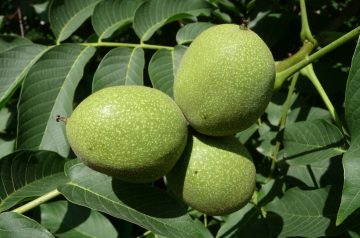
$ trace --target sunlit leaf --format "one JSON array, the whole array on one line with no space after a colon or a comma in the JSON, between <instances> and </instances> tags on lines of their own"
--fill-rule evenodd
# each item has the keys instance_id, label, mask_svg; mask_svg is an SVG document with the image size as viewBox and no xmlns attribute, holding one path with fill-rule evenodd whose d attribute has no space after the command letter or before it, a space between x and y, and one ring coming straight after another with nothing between
<instances>
[{"instance_id":1,"label":"sunlit leaf","mask_svg":"<svg viewBox=\"0 0 360 238\"><path fill-rule=\"evenodd\" d=\"M5 238L27 238L31 237L42 238L55 238L52 234L39 224L35 221L27 217L17 213L13 212L6 212L0 214L0 237Z\"/></svg>"},{"instance_id":2,"label":"sunlit leaf","mask_svg":"<svg viewBox=\"0 0 360 238\"><path fill-rule=\"evenodd\" d=\"M199 34L210 27L214 25L214 24L207 22L194 22L196 23L191 23L186 25L179 30L176 35L176 40L178 44L184 44L192 42Z\"/></svg>"},{"instance_id":3,"label":"sunlit leaf","mask_svg":"<svg viewBox=\"0 0 360 238\"><path fill-rule=\"evenodd\" d=\"M98 4L95 8L92 17L92 24L96 33L99 37L99 39L104 39L108 38L117 30L123 27L132 23L135 13L136 9L143 3L143 0L104 0Z\"/></svg>"},{"instance_id":4,"label":"sunlit leaf","mask_svg":"<svg viewBox=\"0 0 360 238\"><path fill-rule=\"evenodd\" d=\"M343 157L344 179L343 192L342 190L341 202L337 217L337 224L341 224L344 220L356 210L360 208L360 159L359 161L360 155L360 136L356 140L352 140L349 150L345 153Z\"/></svg>"},{"instance_id":5,"label":"sunlit leaf","mask_svg":"<svg viewBox=\"0 0 360 238\"><path fill-rule=\"evenodd\" d=\"M93 84L93 92L103 88L111 86L120 85L143 85L143 70L145 62L143 49L139 48L116 48L109 51L102 60L99 65L94 75Z\"/></svg>"},{"instance_id":6,"label":"sunlit leaf","mask_svg":"<svg viewBox=\"0 0 360 238\"><path fill-rule=\"evenodd\" d=\"M49 7L49 19L51 28L57 39L57 42L60 42L66 39L83 24L85 20L91 16L95 7L101 0L51 0Z\"/></svg>"},{"instance_id":7,"label":"sunlit leaf","mask_svg":"<svg viewBox=\"0 0 360 238\"><path fill-rule=\"evenodd\" d=\"M284 155L289 163L304 164L308 164L330 158L344 153L342 147L344 144L344 138L340 130L334 125L324 120L315 120L311 121L298 122L288 126L285 128L283 140L284 146Z\"/></svg>"},{"instance_id":8,"label":"sunlit leaf","mask_svg":"<svg viewBox=\"0 0 360 238\"><path fill-rule=\"evenodd\" d=\"M45 151L17 151L5 157L0 160L0 180L2 181L0 187L0 212L7 210L26 198L40 196L53 190L59 185L65 183L67 179L64 174L63 169L66 160L53 152Z\"/></svg>"},{"instance_id":9,"label":"sunlit leaf","mask_svg":"<svg viewBox=\"0 0 360 238\"><path fill-rule=\"evenodd\" d=\"M79 238L101 237L112 238L118 237L117 232L109 220L102 214L93 210L70 203L64 200L40 205L41 215L41 224L49 230L53 234L60 238L70 238L74 237Z\"/></svg>"},{"instance_id":10,"label":"sunlit leaf","mask_svg":"<svg viewBox=\"0 0 360 238\"><path fill-rule=\"evenodd\" d=\"M60 123L56 122L56 115L66 116L70 116L72 109L73 99L76 88L83 74L83 70L85 65L95 52L95 48L71 44L64 44L51 49L44 54L31 69L25 79L22 87L21 96L18 108L19 112L17 149L32 149L49 150L54 151L65 157L69 154L69 148L64 131L65 127L64 123Z\"/></svg>"},{"instance_id":11,"label":"sunlit leaf","mask_svg":"<svg viewBox=\"0 0 360 238\"><path fill-rule=\"evenodd\" d=\"M340 207L338 212L337 223L338 224L342 223L351 213L360 208L360 185L359 181L360 163L359 157L360 153L360 106L359 108L360 102L360 37L353 57L345 94L345 117L351 136L351 142L349 150L345 153L343 158L344 178L344 184Z\"/></svg>"},{"instance_id":12,"label":"sunlit leaf","mask_svg":"<svg viewBox=\"0 0 360 238\"><path fill-rule=\"evenodd\" d=\"M345 117L349 131L351 135L351 139L354 140L360 135L360 106L359 108L360 102L360 37L358 43L353 56L352 63L347 84L345 95Z\"/></svg>"},{"instance_id":13,"label":"sunlit leaf","mask_svg":"<svg viewBox=\"0 0 360 238\"><path fill-rule=\"evenodd\" d=\"M46 47L44 46L33 44L26 44L15 47L9 48L4 52L0 54L0 108L4 105L11 96L20 85L23 79L33 65L46 50Z\"/></svg>"},{"instance_id":14,"label":"sunlit leaf","mask_svg":"<svg viewBox=\"0 0 360 238\"><path fill-rule=\"evenodd\" d=\"M267 217L269 220L271 228L275 234L272 234L276 237L318 237L326 235L326 232L331 223L331 217L333 218L336 207L325 207L328 196L328 189L324 188L320 189L305 191L298 188L292 188L287 191L281 199L275 199L270 203L265 206L265 208L268 212Z\"/></svg>"},{"instance_id":15,"label":"sunlit leaf","mask_svg":"<svg viewBox=\"0 0 360 238\"><path fill-rule=\"evenodd\" d=\"M153 187L147 184L134 184L124 182L94 171L85 166L81 163L68 166L66 172L70 179L69 183L59 187L60 192L71 202L97 210L128 221L143 227L157 234L168 237L179 238L187 237L192 238L211 237L209 231L201 224L191 219L186 213L186 209L171 197L164 191Z\"/></svg>"},{"instance_id":16,"label":"sunlit leaf","mask_svg":"<svg viewBox=\"0 0 360 238\"><path fill-rule=\"evenodd\" d=\"M182 57L186 50L186 47L180 46L176 46L173 51L168 50L164 49L158 50L152 57L150 61L148 70L149 72L150 79L154 88L156 88L164 92L173 98L173 84L176 73Z\"/></svg>"},{"instance_id":17,"label":"sunlit leaf","mask_svg":"<svg viewBox=\"0 0 360 238\"><path fill-rule=\"evenodd\" d=\"M201 14L209 14L210 8L209 4L202 0L183 0L179 1L169 0L149 0L139 8L136 12L133 26L136 33L142 41L146 41L150 39L153 34L160 28L167 23L184 18L186 18L200 15Z\"/></svg>"}]
</instances>

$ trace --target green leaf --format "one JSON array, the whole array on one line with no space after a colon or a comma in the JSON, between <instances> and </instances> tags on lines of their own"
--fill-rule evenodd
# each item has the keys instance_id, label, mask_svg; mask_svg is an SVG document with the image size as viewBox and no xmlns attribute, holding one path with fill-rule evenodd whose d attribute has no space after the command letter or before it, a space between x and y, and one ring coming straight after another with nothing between
<instances>
[{"instance_id":1,"label":"green leaf","mask_svg":"<svg viewBox=\"0 0 360 238\"><path fill-rule=\"evenodd\" d=\"M318 237L326 235L326 232L331 223L331 217L333 217L334 207L330 209L326 208L326 204L328 196L328 189L305 190L301 190L298 188L292 188L287 191L281 199L275 199L270 203L265 206L267 212L267 219L269 220L270 226L274 233L280 233L273 236L276 237Z\"/></svg>"},{"instance_id":2,"label":"green leaf","mask_svg":"<svg viewBox=\"0 0 360 238\"><path fill-rule=\"evenodd\" d=\"M19 46L26 45L33 45L33 44L29 39L14 35L0 35L0 53L11 49Z\"/></svg>"},{"instance_id":3,"label":"green leaf","mask_svg":"<svg viewBox=\"0 0 360 238\"><path fill-rule=\"evenodd\" d=\"M270 236L269 230L266 223L264 219L261 218L259 211L253 204L249 203L247 205L238 211L231 214L225 218L225 222L221 226L216 236L218 238L242 237L261 238Z\"/></svg>"},{"instance_id":4,"label":"green leaf","mask_svg":"<svg viewBox=\"0 0 360 238\"><path fill-rule=\"evenodd\" d=\"M360 37L359 39L353 57L346 88L345 97L345 118L351 135L351 139L354 140L360 135L360 106L359 108L360 102Z\"/></svg>"},{"instance_id":5,"label":"green leaf","mask_svg":"<svg viewBox=\"0 0 360 238\"><path fill-rule=\"evenodd\" d=\"M92 17L92 24L96 33L99 37L100 40L108 38L112 36L115 31L132 23L135 13L137 9L143 2L143 0L105 0L96 5Z\"/></svg>"},{"instance_id":6,"label":"green leaf","mask_svg":"<svg viewBox=\"0 0 360 238\"><path fill-rule=\"evenodd\" d=\"M341 202L337 217L336 223L340 224L351 214L356 210L360 208L360 159L359 161L360 153L360 137L357 137L357 139L352 141L349 150L345 153L343 157L344 179L343 192L342 190Z\"/></svg>"},{"instance_id":7,"label":"green leaf","mask_svg":"<svg viewBox=\"0 0 360 238\"><path fill-rule=\"evenodd\" d=\"M214 24L207 22L194 22L196 23L191 23L186 25L179 30L176 35L176 40L179 45L182 44L190 43L191 42L202 32L210 27L214 25Z\"/></svg>"},{"instance_id":8,"label":"green leaf","mask_svg":"<svg viewBox=\"0 0 360 238\"><path fill-rule=\"evenodd\" d=\"M185 237L190 238L212 237L209 231L200 223L193 220L186 213L186 209L170 197L166 192L146 184L133 184L124 182L94 171L90 169L81 163L70 166L66 172L70 179L70 182L59 187L59 191L71 202L97 210L128 221L143 227L157 234L168 237L179 238Z\"/></svg>"},{"instance_id":9,"label":"green leaf","mask_svg":"<svg viewBox=\"0 0 360 238\"><path fill-rule=\"evenodd\" d=\"M85 20L91 16L95 7L101 0L83 0L79 1L69 0L51 0L49 7L49 19L51 28L57 39L57 43L58 43L66 39L73 33L83 24Z\"/></svg>"},{"instance_id":10,"label":"green leaf","mask_svg":"<svg viewBox=\"0 0 360 238\"><path fill-rule=\"evenodd\" d=\"M139 48L116 48L109 51L102 60L99 65L94 75L93 84L92 88L93 92L106 87L118 85L143 85L143 69L145 64L144 53L143 49Z\"/></svg>"},{"instance_id":11,"label":"green leaf","mask_svg":"<svg viewBox=\"0 0 360 238\"><path fill-rule=\"evenodd\" d=\"M314 120L312 121L298 122L288 126L285 128L283 140L284 148L284 155L288 162L299 164L308 164L330 158L341 154L345 151L340 147L344 145L344 138L340 130L334 125L324 120Z\"/></svg>"},{"instance_id":12,"label":"green leaf","mask_svg":"<svg viewBox=\"0 0 360 238\"><path fill-rule=\"evenodd\" d=\"M209 14L210 10L210 5L202 0L183 0L179 1L169 0L149 0L138 9L135 14L134 22L133 27L136 33L142 41L146 41L150 39L153 34L164 25L170 22L185 18L197 16L201 14Z\"/></svg>"},{"instance_id":13,"label":"green leaf","mask_svg":"<svg viewBox=\"0 0 360 238\"><path fill-rule=\"evenodd\" d=\"M49 230L53 234L60 238L69 238L73 237L80 238L93 238L97 237L100 238L104 237L109 238L114 238L118 237L117 231L108 219L100 213L93 210L70 203L64 200L40 205L41 215L41 224Z\"/></svg>"},{"instance_id":14,"label":"green leaf","mask_svg":"<svg viewBox=\"0 0 360 238\"><path fill-rule=\"evenodd\" d=\"M65 183L67 179L64 174L63 169L66 160L53 152L45 151L17 151L5 157L0 160L0 177L1 181L0 192L0 212L9 209L24 199L30 197L41 196L55 189L59 185Z\"/></svg>"},{"instance_id":15,"label":"green leaf","mask_svg":"<svg viewBox=\"0 0 360 238\"><path fill-rule=\"evenodd\" d=\"M173 98L173 84L176 73L181 59L186 50L186 47L180 46L176 46L173 51L162 49L158 50L152 57L150 61L148 69L149 73L150 79L154 88L158 89L164 92Z\"/></svg>"},{"instance_id":16,"label":"green leaf","mask_svg":"<svg viewBox=\"0 0 360 238\"><path fill-rule=\"evenodd\" d=\"M35 221L23 215L12 212L6 212L0 214L0 237L5 238L27 238L31 237L42 238L55 238L52 234L39 224Z\"/></svg>"},{"instance_id":17,"label":"green leaf","mask_svg":"<svg viewBox=\"0 0 360 238\"><path fill-rule=\"evenodd\" d=\"M283 174L286 174L286 178L290 184L295 183L295 185L301 186L305 185L307 187L313 188L317 188L324 187L328 185L335 185L333 184L342 185L342 176L343 172L341 164L341 159L337 157L332 157L334 158L330 158L318 161L315 161L309 164L296 163L296 159L290 160L280 161L279 164L280 169Z\"/></svg>"},{"instance_id":18,"label":"green leaf","mask_svg":"<svg viewBox=\"0 0 360 238\"><path fill-rule=\"evenodd\" d=\"M49 150L54 151L65 157L69 154L69 147L65 134L65 124L56 122L56 115L66 116L70 116L72 109L72 104L75 90L83 74L83 70L85 65L95 52L94 47L88 47L72 44L64 44L53 48L47 51L30 70L24 81L18 108L19 113L17 147L19 149L32 149Z\"/></svg>"},{"instance_id":19,"label":"green leaf","mask_svg":"<svg viewBox=\"0 0 360 238\"><path fill-rule=\"evenodd\" d=\"M47 48L43 46L32 44L26 44L10 48L8 46L7 51L0 54L0 108L6 103L15 91L21 84L22 80L29 70L33 65L46 50Z\"/></svg>"},{"instance_id":20,"label":"green leaf","mask_svg":"<svg viewBox=\"0 0 360 238\"><path fill-rule=\"evenodd\" d=\"M8 108L4 107L5 108L0 109L0 158L2 158L7 155L13 152L14 150L15 140L15 136L13 136L11 132L7 131L8 129L9 124L11 124L11 121L14 120L14 115L10 112Z\"/></svg>"}]
</instances>

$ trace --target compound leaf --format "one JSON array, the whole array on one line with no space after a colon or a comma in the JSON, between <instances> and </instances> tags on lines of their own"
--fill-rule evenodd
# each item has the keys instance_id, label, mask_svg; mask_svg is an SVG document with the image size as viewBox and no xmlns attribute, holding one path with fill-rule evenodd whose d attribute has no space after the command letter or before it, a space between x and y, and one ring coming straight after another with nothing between
<instances>
[{"instance_id":1,"label":"compound leaf","mask_svg":"<svg viewBox=\"0 0 360 238\"><path fill-rule=\"evenodd\" d=\"M102 60L99 65L94 75L93 84L93 92L106 87L118 85L143 85L143 69L145 64L144 53L143 49L139 48L116 48L109 51Z\"/></svg>"},{"instance_id":2,"label":"compound leaf","mask_svg":"<svg viewBox=\"0 0 360 238\"><path fill-rule=\"evenodd\" d=\"M356 141L352 140L349 150L345 153L343 157L344 179L343 191L342 192L340 207L338 212L336 224L340 224L351 214L356 210L360 208L360 159L359 161L360 153L360 136L355 140Z\"/></svg>"},{"instance_id":3,"label":"compound leaf","mask_svg":"<svg viewBox=\"0 0 360 238\"><path fill-rule=\"evenodd\" d=\"M352 63L347 83L345 95L345 118L351 135L351 139L354 140L360 135L360 106L359 108L360 102L360 37L358 43L353 56Z\"/></svg>"},{"instance_id":4,"label":"compound leaf","mask_svg":"<svg viewBox=\"0 0 360 238\"><path fill-rule=\"evenodd\" d=\"M311 121L298 122L290 125L285 128L283 140L285 157L289 163L308 164L330 158L341 154L345 151L341 148L344 144L344 138L340 130L334 125L324 120L315 120Z\"/></svg>"},{"instance_id":5,"label":"compound leaf","mask_svg":"<svg viewBox=\"0 0 360 238\"><path fill-rule=\"evenodd\" d=\"M191 23L186 25L179 30L176 35L176 40L179 45L182 44L190 43L191 42L202 32L212 26L213 26L213 24L208 22L194 22L196 23Z\"/></svg>"},{"instance_id":6,"label":"compound leaf","mask_svg":"<svg viewBox=\"0 0 360 238\"><path fill-rule=\"evenodd\" d=\"M53 48L47 51L36 63L31 69L24 81L22 88L18 109L19 113L17 147L19 149L32 149L49 150L54 151L65 157L69 154L69 146L66 139L64 123L59 123L55 120L57 115L68 116L71 114L74 94L77 86L83 74L83 70L85 65L95 52L94 47L88 47L72 44L64 44Z\"/></svg>"},{"instance_id":7,"label":"compound leaf","mask_svg":"<svg viewBox=\"0 0 360 238\"><path fill-rule=\"evenodd\" d=\"M14 35L0 35L0 53L4 52L13 48L24 45L31 45L33 44L29 39L22 37Z\"/></svg>"},{"instance_id":8,"label":"compound leaf","mask_svg":"<svg viewBox=\"0 0 360 238\"><path fill-rule=\"evenodd\" d=\"M13 212L5 212L0 214L0 237L5 238L26 238L30 237L45 238L54 238L54 236L47 230L35 221L27 217L17 213Z\"/></svg>"},{"instance_id":9,"label":"compound leaf","mask_svg":"<svg viewBox=\"0 0 360 238\"><path fill-rule=\"evenodd\" d=\"M173 51L168 50L164 49L158 50L152 57L150 61L148 69L151 82L152 82L153 87L158 89L164 92L173 98L173 84L176 73L181 59L186 50L186 47L180 46L176 46Z\"/></svg>"},{"instance_id":10,"label":"compound leaf","mask_svg":"<svg viewBox=\"0 0 360 238\"><path fill-rule=\"evenodd\" d=\"M202 224L191 219L186 213L186 209L174 200L164 191L151 186L147 184L134 184L124 182L94 171L90 169L81 163L69 165L66 172L70 179L68 183L59 187L59 191L71 202L97 210L128 221L143 227L157 234L169 237L179 238L188 237L200 238L201 237L211 237L210 233Z\"/></svg>"},{"instance_id":11,"label":"compound leaf","mask_svg":"<svg viewBox=\"0 0 360 238\"><path fill-rule=\"evenodd\" d=\"M33 65L46 50L47 48L44 46L33 44L26 44L15 47L9 48L4 52L0 54L0 108L5 104L15 91L20 85L23 79Z\"/></svg>"},{"instance_id":12,"label":"compound leaf","mask_svg":"<svg viewBox=\"0 0 360 238\"><path fill-rule=\"evenodd\" d=\"M167 23L184 18L192 17L197 16L201 14L209 14L210 10L210 5L202 0L183 0L179 1L169 0L150 0L138 8L135 14L134 22L133 26L136 33L142 41L146 41L150 39L153 34L160 28Z\"/></svg>"},{"instance_id":13,"label":"compound leaf","mask_svg":"<svg viewBox=\"0 0 360 238\"><path fill-rule=\"evenodd\" d=\"M59 185L65 183L67 179L63 171L65 160L54 152L46 151L17 151L5 157L0 160L0 177L1 181L0 190L0 212L7 210L26 198L40 196L53 190Z\"/></svg>"},{"instance_id":14,"label":"compound leaf","mask_svg":"<svg viewBox=\"0 0 360 238\"><path fill-rule=\"evenodd\" d=\"M51 0L49 7L49 19L51 28L57 39L58 43L66 39L74 32L83 24L85 20L91 16L95 7L101 0L83 0L79 1L69 0Z\"/></svg>"},{"instance_id":15,"label":"compound leaf","mask_svg":"<svg viewBox=\"0 0 360 238\"><path fill-rule=\"evenodd\" d=\"M325 209L326 202L328 197L328 189L326 188L305 191L298 188L292 188L287 191L281 199L275 199L264 207L268 212L267 218L274 233L278 233L276 237L317 237L324 236L331 222L331 218L334 217L335 211L329 210Z\"/></svg>"},{"instance_id":16,"label":"compound leaf","mask_svg":"<svg viewBox=\"0 0 360 238\"><path fill-rule=\"evenodd\" d=\"M40 205L41 215L41 224L49 230L53 234L60 238L70 238L74 237L79 238L101 237L112 238L118 237L117 231L111 223L105 216L98 212L87 208L70 203L63 200Z\"/></svg>"},{"instance_id":17,"label":"compound leaf","mask_svg":"<svg viewBox=\"0 0 360 238\"><path fill-rule=\"evenodd\" d=\"M112 36L115 31L132 23L135 13L136 9L143 3L143 0L105 0L96 5L92 17L92 24L96 33L99 37L100 40L108 38Z\"/></svg>"}]
</instances>

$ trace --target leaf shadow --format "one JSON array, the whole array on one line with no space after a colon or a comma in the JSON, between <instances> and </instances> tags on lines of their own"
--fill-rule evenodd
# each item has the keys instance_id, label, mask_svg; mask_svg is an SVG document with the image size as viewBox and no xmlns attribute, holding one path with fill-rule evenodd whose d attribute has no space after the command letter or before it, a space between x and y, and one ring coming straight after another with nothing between
<instances>
[{"instance_id":1,"label":"leaf shadow","mask_svg":"<svg viewBox=\"0 0 360 238\"><path fill-rule=\"evenodd\" d=\"M308 164L301 165L291 164L286 163L286 160L279 161L279 167L282 174L286 175L285 179L288 184L299 187L303 189L307 189L320 188L325 187L329 185L340 185L342 181L342 176L343 172L341 162L341 156L335 156L328 159L323 160ZM311 179L311 185L308 183L302 180L298 177L294 177L293 175L289 175L288 172L291 166L305 166L308 174ZM326 170L323 172L319 171L322 165L322 163L328 163Z\"/></svg>"},{"instance_id":2,"label":"leaf shadow","mask_svg":"<svg viewBox=\"0 0 360 238\"><path fill-rule=\"evenodd\" d=\"M176 200L165 191L159 188L152 186L149 184L142 184L130 183L122 181L118 179L112 178L112 188L115 194L119 200L131 209L133 209L139 212L152 217L163 218L174 218L182 216L187 213L187 208Z\"/></svg>"},{"instance_id":3,"label":"leaf shadow","mask_svg":"<svg viewBox=\"0 0 360 238\"><path fill-rule=\"evenodd\" d=\"M342 188L341 186L331 186L329 190L327 199L325 203L325 205L322 212L324 216L329 218L330 220L330 224L324 233L328 236L341 235L339 234L345 233L350 229L356 227L360 224L360 211L356 212L351 215L341 224L337 226L336 227L336 222L337 214L340 204L341 200Z\"/></svg>"},{"instance_id":4,"label":"leaf shadow","mask_svg":"<svg viewBox=\"0 0 360 238\"><path fill-rule=\"evenodd\" d=\"M251 234L251 237L256 238L261 238L269 234L270 230L267 223L266 224L266 219L260 217L260 213L257 207L252 207L236 224L225 232L220 235L222 236L217 236L217 238L234 237L248 237L244 234ZM260 231L258 230L261 229Z\"/></svg>"},{"instance_id":5,"label":"leaf shadow","mask_svg":"<svg viewBox=\"0 0 360 238\"><path fill-rule=\"evenodd\" d=\"M58 234L64 233L75 228L83 223L89 218L91 210L88 208L81 206L68 202L67 205L67 209L64 217L58 229L53 233Z\"/></svg>"}]
</instances>

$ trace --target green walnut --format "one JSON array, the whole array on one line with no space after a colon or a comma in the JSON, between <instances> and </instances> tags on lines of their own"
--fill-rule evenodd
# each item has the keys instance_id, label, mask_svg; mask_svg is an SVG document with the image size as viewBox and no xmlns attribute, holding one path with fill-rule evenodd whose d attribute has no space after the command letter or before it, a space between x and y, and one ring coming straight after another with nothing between
<instances>
[{"instance_id":1,"label":"green walnut","mask_svg":"<svg viewBox=\"0 0 360 238\"><path fill-rule=\"evenodd\" d=\"M256 177L256 170L249 153L245 147L233 136L227 137L209 137L197 134L190 137L184 153L170 173L166 176L168 189L177 197L193 208L209 215L225 215L238 210L246 205L251 198L255 188Z\"/></svg>"},{"instance_id":2,"label":"green walnut","mask_svg":"<svg viewBox=\"0 0 360 238\"><path fill-rule=\"evenodd\" d=\"M75 154L87 165L93 169L129 182L143 183L157 180L170 171L181 155L186 145L188 131L186 120L181 111L173 100L161 91L152 88L141 86L116 86L103 89L92 94L78 105L66 122L66 132L69 143Z\"/></svg>"},{"instance_id":3,"label":"green walnut","mask_svg":"<svg viewBox=\"0 0 360 238\"><path fill-rule=\"evenodd\" d=\"M185 53L180 63L174 82L174 98L192 127L200 133L212 136L224 136L234 134L249 127L262 115L271 98L275 77L275 65L273 57L268 47L258 35L245 27L233 24L223 24L211 27L200 34L192 43Z\"/></svg>"}]
</instances>

